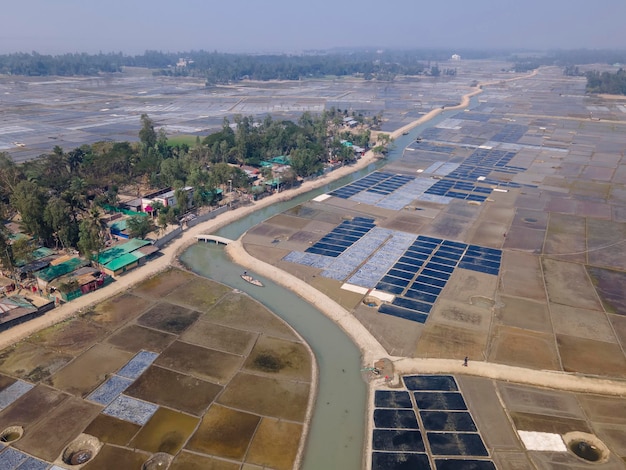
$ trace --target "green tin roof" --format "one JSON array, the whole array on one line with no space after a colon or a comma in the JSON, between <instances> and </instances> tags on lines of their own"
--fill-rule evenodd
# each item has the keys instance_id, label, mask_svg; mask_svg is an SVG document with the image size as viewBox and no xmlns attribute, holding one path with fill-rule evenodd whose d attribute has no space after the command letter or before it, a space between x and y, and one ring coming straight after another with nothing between
<instances>
[{"instance_id":1,"label":"green tin roof","mask_svg":"<svg viewBox=\"0 0 626 470\"><path fill-rule=\"evenodd\" d=\"M67 274L85 265L89 264L87 261L79 258L72 258L57 265L50 266L37 272L36 277L46 282L50 282L52 280Z\"/></svg>"},{"instance_id":2,"label":"green tin roof","mask_svg":"<svg viewBox=\"0 0 626 470\"><path fill-rule=\"evenodd\" d=\"M136 262L139 258L144 256L137 256L132 253L126 253L112 260L108 263L104 265L104 268L114 272L124 267L132 264Z\"/></svg>"},{"instance_id":3,"label":"green tin roof","mask_svg":"<svg viewBox=\"0 0 626 470\"><path fill-rule=\"evenodd\" d=\"M290 163L290 160L288 156L279 156L272 158L270 161L273 163L281 164L286 165Z\"/></svg>"},{"instance_id":4,"label":"green tin roof","mask_svg":"<svg viewBox=\"0 0 626 470\"><path fill-rule=\"evenodd\" d=\"M40 247L38 248L32 252L32 256L34 260L40 259L45 257L54 255L55 253L54 251L46 247Z\"/></svg>"},{"instance_id":5,"label":"green tin roof","mask_svg":"<svg viewBox=\"0 0 626 470\"><path fill-rule=\"evenodd\" d=\"M121 220L117 220L108 224L111 230L115 230L119 232L120 232L124 231L127 227L127 219L123 219Z\"/></svg>"},{"instance_id":6,"label":"green tin roof","mask_svg":"<svg viewBox=\"0 0 626 470\"><path fill-rule=\"evenodd\" d=\"M114 246L103 251L96 257L96 261L100 264L105 266L113 260L144 246L148 245L152 242L140 239L132 239L128 241L128 242Z\"/></svg>"}]
</instances>

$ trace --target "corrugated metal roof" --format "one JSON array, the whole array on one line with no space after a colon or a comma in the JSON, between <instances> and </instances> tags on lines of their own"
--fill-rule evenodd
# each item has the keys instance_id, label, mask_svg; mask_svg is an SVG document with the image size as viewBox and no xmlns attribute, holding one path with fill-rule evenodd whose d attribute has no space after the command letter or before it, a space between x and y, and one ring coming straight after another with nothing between
<instances>
[{"instance_id":1,"label":"corrugated metal roof","mask_svg":"<svg viewBox=\"0 0 626 470\"><path fill-rule=\"evenodd\" d=\"M122 220L117 220L108 224L108 225L112 231L116 231L121 232L127 229L127 219L120 219Z\"/></svg>"},{"instance_id":2,"label":"corrugated metal roof","mask_svg":"<svg viewBox=\"0 0 626 470\"><path fill-rule=\"evenodd\" d=\"M39 271L36 273L36 277L46 282L50 281L73 271L78 268L89 264L87 261L79 258L73 258L69 260L54 266L49 267Z\"/></svg>"},{"instance_id":3,"label":"corrugated metal roof","mask_svg":"<svg viewBox=\"0 0 626 470\"><path fill-rule=\"evenodd\" d=\"M114 246L105 250L98 255L96 259L98 263L102 265L106 265L111 262L115 259L151 243L151 242L145 240L139 239L132 239L128 241L128 242Z\"/></svg>"},{"instance_id":4,"label":"corrugated metal roof","mask_svg":"<svg viewBox=\"0 0 626 470\"><path fill-rule=\"evenodd\" d=\"M139 258L133 253L125 253L106 264L103 266L107 269L114 272L138 261Z\"/></svg>"},{"instance_id":5,"label":"corrugated metal roof","mask_svg":"<svg viewBox=\"0 0 626 470\"><path fill-rule=\"evenodd\" d=\"M55 253L53 250L46 247L40 247L38 248L32 252L33 259L35 260L54 255Z\"/></svg>"}]
</instances>

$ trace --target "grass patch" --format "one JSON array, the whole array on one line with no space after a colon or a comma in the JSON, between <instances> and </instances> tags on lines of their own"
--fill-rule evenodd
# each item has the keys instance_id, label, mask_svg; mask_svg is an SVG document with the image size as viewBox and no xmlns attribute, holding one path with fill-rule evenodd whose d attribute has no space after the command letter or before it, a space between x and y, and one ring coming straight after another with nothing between
<instances>
[{"instance_id":1,"label":"grass patch","mask_svg":"<svg viewBox=\"0 0 626 470\"><path fill-rule=\"evenodd\" d=\"M186 144L191 147L195 146L197 136L191 135L182 134L168 138L168 145L171 146ZM202 140L202 137L199 138Z\"/></svg>"},{"instance_id":2,"label":"grass patch","mask_svg":"<svg viewBox=\"0 0 626 470\"><path fill-rule=\"evenodd\" d=\"M283 362L278 358L270 354L262 353L254 359L254 364L260 369L267 372L277 372L281 370L284 366Z\"/></svg>"}]
</instances>

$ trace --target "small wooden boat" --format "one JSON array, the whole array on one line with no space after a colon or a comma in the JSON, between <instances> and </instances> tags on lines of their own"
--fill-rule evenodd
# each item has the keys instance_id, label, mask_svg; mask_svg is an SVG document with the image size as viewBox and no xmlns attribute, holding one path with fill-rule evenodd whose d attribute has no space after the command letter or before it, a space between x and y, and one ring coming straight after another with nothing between
<instances>
[{"instance_id":1,"label":"small wooden boat","mask_svg":"<svg viewBox=\"0 0 626 470\"><path fill-rule=\"evenodd\" d=\"M259 287L263 287L264 286L262 282L260 280L256 279L251 276L247 274L242 274L241 277L243 279L247 282L251 284Z\"/></svg>"}]
</instances>

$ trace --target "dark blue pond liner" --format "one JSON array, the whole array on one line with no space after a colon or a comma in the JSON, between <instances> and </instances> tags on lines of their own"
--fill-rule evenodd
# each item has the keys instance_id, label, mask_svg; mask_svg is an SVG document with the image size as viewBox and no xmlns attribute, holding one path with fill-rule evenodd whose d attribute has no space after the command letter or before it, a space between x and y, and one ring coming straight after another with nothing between
<instances>
[{"instance_id":1,"label":"dark blue pond liner","mask_svg":"<svg viewBox=\"0 0 626 470\"><path fill-rule=\"evenodd\" d=\"M335 245L327 243L320 243L318 242L313 246L309 248L315 248L327 251L328 252L334 252L338 254L334 256L337 256L345 251L345 247L339 247ZM310 249L305 250L308 252L309 250Z\"/></svg>"},{"instance_id":2,"label":"dark blue pond liner","mask_svg":"<svg viewBox=\"0 0 626 470\"><path fill-rule=\"evenodd\" d=\"M418 312L429 314L433 306L430 304L410 299L406 298L397 297L393 300L392 305L401 307Z\"/></svg>"},{"instance_id":3,"label":"dark blue pond liner","mask_svg":"<svg viewBox=\"0 0 626 470\"><path fill-rule=\"evenodd\" d=\"M441 244L442 247L448 247L457 248L462 250L466 249L468 245L464 243L460 242L456 242L451 240L444 240Z\"/></svg>"},{"instance_id":4,"label":"dark blue pond liner","mask_svg":"<svg viewBox=\"0 0 626 470\"><path fill-rule=\"evenodd\" d=\"M404 287L397 286L384 282L378 282L375 288L378 290L395 295L399 295L400 294L404 291Z\"/></svg>"},{"instance_id":5,"label":"dark blue pond liner","mask_svg":"<svg viewBox=\"0 0 626 470\"><path fill-rule=\"evenodd\" d=\"M461 259L462 254L460 253L456 253L439 250L435 253L435 256L452 260L457 261Z\"/></svg>"},{"instance_id":6,"label":"dark blue pond liner","mask_svg":"<svg viewBox=\"0 0 626 470\"><path fill-rule=\"evenodd\" d=\"M346 228L337 228L328 234L327 236L342 236L353 237L354 241L355 241L359 240L366 232L362 231L364 230L359 230L357 231Z\"/></svg>"},{"instance_id":7,"label":"dark blue pond liner","mask_svg":"<svg viewBox=\"0 0 626 470\"><path fill-rule=\"evenodd\" d=\"M372 446L374 450L398 452L425 452L425 448L421 432L417 430L387 430L375 429L373 432Z\"/></svg>"},{"instance_id":8,"label":"dark blue pond liner","mask_svg":"<svg viewBox=\"0 0 626 470\"><path fill-rule=\"evenodd\" d=\"M326 236L318 241L315 245L322 244L346 248L354 244L354 242L330 236Z\"/></svg>"},{"instance_id":9,"label":"dark blue pond liner","mask_svg":"<svg viewBox=\"0 0 626 470\"><path fill-rule=\"evenodd\" d=\"M443 288L417 282L414 282L410 287L411 290L422 292L438 296Z\"/></svg>"},{"instance_id":10,"label":"dark blue pond liner","mask_svg":"<svg viewBox=\"0 0 626 470\"><path fill-rule=\"evenodd\" d=\"M435 392L417 391L413 393L417 404L417 407L421 410L467 410L467 407L463 398L462 394L454 392Z\"/></svg>"},{"instance_id":11,"label":"dark blue pond liner","mask_svg":"<svg viewBox=\"0 0 626 470\"><path fill-rule=\"evenodd\" d=\"M456 192L457 191L448 191L445 195L445 196L454 198L459 199L465 199L468 195L468 194Z\"/></svg>"},{"instance_id":12,"label":"dark blue pond liner","mask_svg":"<svg viewBox=\"0 0 626 470\"><path fill-rule=\"evenodd\" d=\"M450 266L456 266L458 262L458 260L449 259L436 254L430 260L436 263L445 265Z\"/></svg>"},{"instance_id":13,"label":"dark blue pond liner","mask_svg":"<svg viewBox=\"0 0 626 470\"><path fill-rule=\"evenodd\" d=\"M472 256L483 256L493 260L501 259L503 253L499 252L487 251L487 249L478 249L474 247L468 247L466 254Z\"/></svg>"},{"instance_id":14,"label":"dark blue pond liner","mask_svg":"<svg viewBox=\"0 0 626 470\"><path fill-rule=\"evenodd\" d=\"M404 296L411 299L433 304L435 303L438 297L437 295L430 294L417 290L411 289L407 290Z\"/></svg>"},{"instance_id":15,"label":"dark blue pond liner","mask_svg":"<svg viewBox=\"0 0 626 470\"><path fill-rule=\"evenodd\" d=\"M396 184L389 181L386 181L376 185L373 189L380 190L389 191L387 192L392 192L399 188L400 187L406 183L404 183Z\"/></svg>"},{"instance_id":16,"label":"dark blue pond liner","mask_svg":"<svg viewBox=\"0 0 626 470\"><path fill-rule=\"evenodd\" d=\"M414 276L416 272L409 272L396 269L392 268L387 273L387 275L396 277L407 280L411 280Z\"/></svg>"},{"instance_id":17,"label":"dark blue pond liner","mask_svg":"<svg viewBox=\"0 0 626 470\"><path fill-rule=\"evenodd\" d=\"M454 266L436 263L431 260L432 261L427 264L426 264L425 268L435 270L446 273L451 274L454 270Z\"/></svg>"},{"instance_id":18,"label":"dark blue pond liner","mask_svg":"<svg viewBox=\"0 0 626 470\"><path fill-rule=\"evenodd\" d=\"M449 456L453 455L466 456L489 456L488 452L479 434L467 433L438 433L428 432L427 436L432 455L444 455Z\"/></svg>"},{"instance_id":19,"label":"dark blue pond liner","mask_svg":"<svg viewBox=\"0 0 626 470\"><path fill-rule=\"evenodd\" d=\"M445 196L445 195L447 191L445 190L439 190L435 188L431 188L426 191L425 190L425 194L428 194L441 196Z\"/></svg>"},{"instance_id":20,"label":"dark blue pond liner","mask_svg":"<svg viewBox=\"0 0 626 470\"><path fill-rule=\"evenodd\" d=\"M419 237L417 237L417 239L410 245L413 247L417 247L419 246L423 248L430 248L434 249L438 247L439 243L429 240L423 240Z\"/></svg>"},{"instance_id":21,"label":"dark blue pond liner","mask_svg":"<svg viewBox=\"0 0 626 470\"><path fill-rule=\"evenodd\" d=\"M369 225L373 226L375 222L375 218L357 216L350 220L345 222L350 224L357 225Z\"/></svg>"},{"instance_id":22,"label":"dark blue pond liner","mask_svg":"<svg viewBox=\"0 0 626 470\"><path fill-rule=\"evenodd\" d=\"M480 266L487 267L485 268L499 269L501 265L500 261L481 260L476 263Z\"/></svg>"},{"instance_id":23,"label":"dark blue pond liner","mask_svg":"<svg viewBox=\"0 0 626 470\"><path fill-rule=\"evenodd\" d=\"M452 246L440 245L435 253L440 254L447 253L461 255L465 252L465 248L457 247Z\"/></svg>"},{"instance_id":24,"label":"dark blue pond liner","mask_svg":"<svg viewBox=\"0 0 626 470\"><path fill-rule=\"evenodd\" d=\"M467 200L471 201L482 202L486 200L487 199L486 196L481 195L477 194L470 194L467 198Z\"/></svg>"},{"instance_id":25,"label":"dark blue pond liner","mask_svg":"<svg viewBox=\"0 0 626 470\"><path fill-rule=\"evenodd\" d=\"M390 284L396 286L403 287L403 288L407 286L408 285L410 281L404 279L398 278L391 276L384 276L379 282Z\"/></svg>"},{"instance_id":26,"label":"dark blue pond liner","mask_svg":"<svg viewBox=\"0 0 626 470\"><path fill-rule=\"evenodd\" d=\"M419 235L417 239L417 240L421 241L432 242L430 243L441 244L443 241L443 239L437 238L421 235Z\"/></svg>"},{"instance_id":27,"label":"dark blue pond liner","mask_svg":"<svg viewBox=\"0 0 626 470\"><path fill-rule=\"evenodd\" d=\"M399 391L377 390L375 393L375 407L380 408L403 408L412 409L413 405L408 391Z\"/></svg>"},{"instance_id":28,"label":"dark blue pond liner","mask_svg":"<svg viewBox=\"0 0 626 470\"><path fill-rule=\"evenodd\" d=\"M437 279L430 277L421 275L416 278L416 282L420 283L427 284L442 288L446 286L447 280Z\"/></svg>"},{"instance_id":29,"label":"dark blue pond liner","mask_svg":"<svg viewBox=\"0 0 626 470\"><path fill-rule=\"evenodd\" d=\"M445 246L441 245L434 254L443 256L448 255L462 256L465 251L463 248L459 248L452 246Z\"/></svg>"},{"instance_id":30,"label":"dark blue pond liner","mask_svg":"<svg viewBox=\"0 0 626 470\"><path fill-rule=\"evenodd\" d=\"M407 251L407 255L409 253L422 254L428 256L430 256L433 252L435 248L436 247L424 246L416 246L418 245L410 247Z\"/></svg>"},{"instance_id":31,"label":"dark blue pond liner","mask_svg":"<svg viewBox=\"0 0 626 470\"><path fill-rule=\"evenodd\" d=\"M468 250L471 251L478 251L490 254L498 255L502 255L502 250L497 249L488 247L484 247L476 245L469 245Z\"/></svg>"},{"instance_id":32,"label":"dark blue pond liner","mask_svg":"<svg viewBox=\"0 0 626 470\"><path fill-rule=\"evenodd\" d=\"M493 462L489 460L478 460L456 459L435 459L436 470L497 470L497 468Z\"/></svg>"},{"instance_id":33,"label":"dark blue pond liner","mask_svg":"<svg viewBox=\"0 0 626 470\"><path fill-rule=\"evenodd\" d=\"M345 248L352 246L355 242L354 237L345 238L345 235L336 235L328 235L319 240L316 244L323 243L328 245L340 247Z\"/></svg>"},{"instance_id":34,"label":"dark blue pond liner","mask_svg":"<svg viewBox=\"0 0 626 470\"><path fill-rule=\"evenodd\" d=\"M418 248L416 247L425 248L429 248L434 249L438 247L439 245L435 242L424 240L420 240L419 238L409 247Z\"/></svg>"},{"instance_id":35,"label":"dark blue pond liner","mask_svg":"<svg viewBox=\"0 0 626 470\"><path fill-rule=\"evenodd\" d=\"M425 260L414 258L405 255L398 259L398 263L406 265L411 266L415 269L419 269L424 263Z\"/></svg>"},{"instance_id":36,"label":"dark blue pond liner","mask_svg":"<svg viewBox=\"0 0 626 470\"><path fill-rule=\"evenodd\" d=\"M473 271L497 276L499 274L499 270L494 268L489 268L482 266L474 264L468 263L460 263L458 268L461 268Z\"/></svg>"},{"instance_id":37,"label":"dark blue pond liner","mask_svg":"<svg viewBox=\"0 0 626 470\"><path fill-rule=\"evenodd\" d=\"M412 391L430 391L453 392L458 391L458 387L453 376L447 375L415 375L413 376L405 376L403 379L406 388Z\"/></svg>"},{"instance_id":38,"label":"dark blue pond liner","mask_svg":"<svg viewBox=\"0 0 626 470\"><path fill-rule=\"evenodd\" d=\"M393 269L397 269L409 272L417 273L417 272L422 265L423 264L422 262L416 263L410 263L398 262L393 265Z\"/></svg>"},{"instance_id":39,"label":"dark blue pond liner","mask_svg":"<svg viewBox=\"0 0 626 470\"><path fill-rule=\"evenodd\" d=\"M488 268L499 269L500 267L500 261L493 261L482 258L464 257L461 261L461 263L471 264Z\"/></svg>"},{"instance_id":40,"label":"dark blue pond liner","mask_svg":"<svg viewBox=\"0 0 626 470\"><path fill-rule=\"evenodd\" d=\"M330 192L329 195L334 197L338 197L344 199L348 199L361 191L356 188L342 188L342 189Z\"/></svg>"},{"instance_id":41,"label":"dark blue pond liner","mask_svg":"<svg viewBox=\"0 0 626 470\"><path fill-rule=\"evenodd\" d=\"M428 318L428 314L421 313L411 310L389 304L384 304L379 307L378 312L384 314L394 316L419 323L425 323Z\"/></svg>"},{"instance_id":42,"label":"dark blue pond liner","mask_svg":"<svg viewBox=\"0 0 626 470\"><path fill-rule=\"evenodd\" d=\"M413 453L395 453L373 452L372 457L372 470L431 470L431 468L427 454Z\"/></svg>"},{"instance_id":43,"label":"dark blue pond liner","mask_svg":"<svg viewBox=\"0 0 626 470\"><path fill-rule=\"evenodd\" d=\"M468 251L462 259L462 261L467 261L472 262L476 260L482 260L494 263L501 263L501 256L486 253L482 253L470 252Z\"/></svg>"},{"instance_id":44,"label":"dark blue pond liner","mask_svg":"<svg viewBox=\"0 0 626 470\"><path fill-rule=\"evenodd\" d=\"M307 253L311 253L335 258L339 256L342 252L328 250L314 247L311 247L304 251Z\"/></svg>"},{"instance_id":45,"label":"dark blue pond liner","mask_svg":"<svg viewBox=\"0 0 626 470\"><path fill-rule=\"evenodd\" d=\"M424 428L427 431L469 432L477 432L477 428L469 412L427 411L421 410L420 414Z\"/></svg>"},{"instance_id":46,"label":"dark blue pond liner","mask_svg":"<svg viewBox=\"0 0 626 470\"><path fill-rule=\"evenodd\" d=\"M381 429L419 429L417 419L414 410L396 409L374 409L374 427Z\"/></svg>"},{"instance_id":47,"label":"dark blue pond liner","mask_svg":"<svg viewBox=\"0 0 626 470\"><path fill-rule=\"evenodd\" d=\"M445 273L428 269L423 269L422 272L423 275L440 279L445 280L449 279L450 275L449 273Z\"/></svg>"},{"instance_id":48,"label":"dark blue pond liner","mask_svg":"<svg viewBox=\"0 0 626 470\"><path fill-rule=\"evenodd\" d=\"M433 251L424 247L410 247L405 251L404 256L410 257L419 260L426 260Z\"/></svg>"},{"instance_id":49,"label":"dark blue pond liner","mask_svg":"<svg viewBox=\"0 0 626 470\"><path fill-rule=\"evenodd\" d=\"M475 193L488 194L492 194L490 193L494 190L492 188L480 187L481 186L477 187L474 190Z\"/></svg>"}]
</instances>

